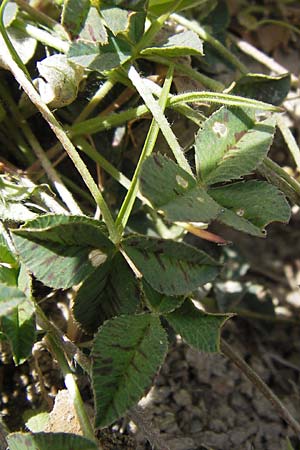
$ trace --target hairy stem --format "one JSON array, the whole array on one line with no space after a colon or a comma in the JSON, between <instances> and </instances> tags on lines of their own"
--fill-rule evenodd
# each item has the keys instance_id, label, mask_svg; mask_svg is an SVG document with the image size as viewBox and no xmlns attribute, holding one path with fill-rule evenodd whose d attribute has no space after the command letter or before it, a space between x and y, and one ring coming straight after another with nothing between
<instances>
[{"instance_id":1,"label":"hairy stem","mask_svg":"<svg viewBox=\"0 0 300 450\"><path fill-rule=\"evenodd\" d=\"M111 213L99 189L86 166L63 128L48 107L42 100L40 96L26 76L23 71L11 56L9 52L5 57L5 61L16 80L20 85L47 122L52 130L59 140L71 159L91 193L101 211L102 215L107 227L112 241L115 242L117 235Z\"/></svg>"},{"instance_id":2,"label":"hairy stem","mask_svg":"<svg viewBox=\"0 0 300 450\"><path fill-rule=\"evenodd\" d=\"M84 436L91 440L95 442L99 445L94 436L94 432L88 416L77 385L75 376L71 369L66 357L62 349L60 344L50 332L46 337L46 341L48 344L53 355L57 360L64 377L65 384L67 388L79 421Z\"/></svg>"},{"instance_id":3,"label":"hairy stem","mask_svg":"<svg viewBox=\"0 0 300 450\"><path fill-rule=\"evenodd\" d=\"M59 194L61 198L72 214L83 214L79 206L78 206L69 190L67 189L49 160L45 152L26 121L19 111L12 98L9 93L8 85L0 83L0 95L6 103L15 119L19 128L21 129L25 137L31 148L39 160L49 179Z\"/></svg>"},{"instance_id":4,"label":"hairy stem","mask_svg":"<svg viewBox=\"0 0 300 450\"><path fill-rule=\"evenodd\" d=\"M118 230L120 239L121 238L134 204L138 191L138 179L142 165L146 158L152 153L157 139L160 128L160 122L153 117L144 145L141 154L132 179L129 189L121 207L116 222L116 226ZM160 99L159 100L158 104L162 111L162 115L165 108L173 77L173 67L170 65L166 78Z\"/></svg>"},{"instance_id":5,"label":"hairy stem","mask_svg":"<svg viewBox=\"0 0 300 450\"><path fill-rule=\"evenodd\" d=\"M211 45L215 50L235 67L243 74L248 73L248 69L242 62L219 41L207 32L200 24L195 21L191 21L178 14L172 14L172 18L178 23L193 31L198 34L200 38Z\"/></svg>"},{"instance_id":6,"label":"hairy stem","mask_svg":"<svg viewBox=\"0 0 300 450\"><path fill-rule=\"evenodd\" d=\"M272 172L286 182L293 190L299 199L300 197L300 183L298 182L292 177L283 169L277 164L269 158L267 157L263 159L262 167L265 168L269 169L269 173L273 173ZM269 178L271 178L270 176L269 174Z\"/></svg>"},{"instance_id":7,"label":"hairy stem","mask_svg":"<svg viewBox=\"0 0 300 450\"><path fill-rule=\"evenodd\" d=\"M232 350L231 346L227 344L223 339L221 342L221 350L225 356L227 356L243 373L260 391L264 396L273 406L282 419L289 424L291 428L295 431L296 435L300 436L300 425L291 414L276 395L274 393L265 383L259 376L239 355Z\"/></svg>"}]
</instances>

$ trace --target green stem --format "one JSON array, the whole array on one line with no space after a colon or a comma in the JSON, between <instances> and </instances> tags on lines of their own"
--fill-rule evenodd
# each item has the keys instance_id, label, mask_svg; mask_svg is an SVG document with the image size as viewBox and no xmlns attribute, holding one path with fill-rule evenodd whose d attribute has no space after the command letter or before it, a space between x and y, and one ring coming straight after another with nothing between
<instances>
[{"instance_id":1,"label":"green stem","mask_svg":"<svg viewBox=\"0 0 300 450\"><path fill-rule=\"evenodd\" d=\"M300 425L286 408L281 401L275 394L264 382L256 372L236 353L232 350L231 346L227 344L223 339L221 342L221 350L243 373L260 391L268 401L272 404L274 408L283 420L293 429L297 436L300 436Z\"/></svg>"},{"instance_id":2,"label":"green stem","mask_svg":"<svg viewBox=\"0 0 300 450\"><path fill-rule=\"evenodd\" d=\"M263 159L262 167L265 167L269 169L285 181L287 182L297 195L300 199L300 184L277 164L273 161L267 157Z\"/></svg>"},{"instance_id":3,"label":"green stem","mask_svg":"<svg viewBox=\"0 0 300 450\"><path fill-rule=\"evenodd\" d=\"M247 67L224 46L221 42L216 39L211 35L201 26L197 22L189 20L177 14L172 14L172 18L178 23L193 31L199 35L201 39L213 46L216 51L227 60L243 74L247 74L249 71Z\"/></svg>"},{"instance_id":4,"label":"green stem","mask_svg":"<svg viewBox=\"0 0 300 450\"><path fill-rule=\"evenodd\" d=\"M73 145L65 131L48 107L43 101L31 83L24 74L22 70L9 54L8 54L5 61L17 81L48 123L50 127L59 140L73 162L80 175L87 186L100 209L110 235L112 241L115 242L117 235L112 216L110 211L99 189L86 166Z\"/></svg>"},{"instance_id":5,"label":"green stem","mask_svg":"<svg viewBox=\"0 0 300 450\"><path fill-rule=\"evenodd\" d=\"M126 189L128 190L130 186L131 182L126 176L121 173L108 161L91 145L82 137L79 137L74 140L74 143L76 146L78 148L86 154L94 161L117 181Z\"/></svg>"},{"instance_id":6,"label":"green stem","mask_svg":"<svg viewBox=\"0 0 300 450\"><path fill-rule=\"evenodd\" d=\"M142 165L145 160L152 152L154 148L158 135L160 129L159 122L153 118L137 165L129 189L121 207L115 223L119 234L120 239L125 228L137 196L138 188L138 179ZM167 73L161 96L159 100L159 105L163 114L173 78L173 67L170 66Z\"/></svg>"},{"instance_id":7,"label":"green stem","mask_svg":"<svg viewBox=\"0 0 300 450\"><path fill-rule=\"evenodd\" d=\"M37 9L32 7L24 0L15 0L15 4L16 3L20 6L22 10L26 11L31 17L39 23L45 25L50 29L60 34L63 38L68 39L68 36L62 25L61 25L53 19L47 15Z\"/></svg>"},{"instance_id":8,"label":"green stem","mask_svg":"<svg viewBox=\"0 0 300 450\"><path fill-rule=\"evenodd\" d=\"M284 27L297 34L300 35L300 29L294 26L289 23L284 22L280 20L270 19L263 19L258 21L252 26L250 26L250 30L256 30L261 26L267 24L272 24L278 26Z\"/></svg>"},{"instance_id":9,"label":"green stem","mask_svg":"<svg viewBox=\"0 0 300 450\"><path fill-rule=\"evenodd\" d=\"M67 388L72 402L84 436L89 439L95 442L99 445L95 438L93 428L91 424L90 420L88 416L77 385L75 376L71 369L64 353L61 347L60 342L56 340L54 336L49 332L45 339L47 340L54 357L57 361L62 372L64 377L65 384Z\"/></svg>"},{"instance_id":10,"label":"green stem","mask_svg":"<svg viewBox=\"0 0 300 450\"><path fill-rule=\"evenodd\" d=\"M161 131L169 145L173 153L176 160L180 166L190 174L193 175L190 167L186 159L183 151L178 142L176 137L173 132L160 106L159 102L156 101L146 83L144 83L142 79L132 65L129 70L128 75L146 105L149 109L153 117L157 123Z\"/></svg>"},{"instance_id":11,"label":"green stem","mask_svg":"<svg viewBox=\"0 0 300 450\"><path fill-rule=\"evenodd\" d=\"M245 106L265 110L276 111L281 110L281 108L262 102L238 96L214 92L194 92L190 92L177 95L169 96L166 107L175 108L182 104L196 102L206 102L214 104L224 104L232 106ZM96 117L74 125L69 128L69 131L72 137L87 134L92 134L119 126L132 120L138 119L150 111L146 105L141 105L134 108L130 108L125 111L118 113L112 113L100 119Z\"/></svg>"},{"instance_id":12,"label":"green stem","mask_svg":"<svg viewBox=\"0 0 300 450\"><path fill-rule=\"evenodd\" d=\"M110 91L113 87L115 83L109 79L108 80L104 82L93 96L89 102L81 112L76 119L74 123L78 123L84 121L94 110L97 106Z\"/></svg>"},{"instance_id":13,"label":"green stem","mask_svg":"<svg viewBox=\"0 0 300 450\"><path fill-rule=\"evenodd\" d=\"M260 50L259 50L248 42L237 38L233 35L230 35L230 37L235 44L236 44L240 51L241 51L257 61L261 64L269 68L271 71L281 75L286 74L290 71L287 68L278 63L272 58L268 56ZM299 78L295 74L291 73L291 82L292 86L298 87L299 83Z\"/></svg>"},{"instance_id":14,"label":"green stem","mask_svg":"<svg viewBox=\"0 0 300 450\"><path fill-rule=\"evenodd\" d=\"M57 37L46 31L41 29L38 27L29 23L25 23L17 18L13 24L14 27L24 32L28 35L45 45L55 49L60 52L66 54L69 49L70 43Z\"/></svg>"},{"instance_id":15,"label":"green stem","mask_svg":"<svg viewBox=\"0 0 300 450\"><path fill-rule=\"evenodd\" d=\"M278 114L277 120L277 124L285 141L290 152L296 164L298 170L300 173L300 150L295 138L286 123L286 121L283 116L279 115Z\"/></svg>"},{"instance_id":16,"label":"green stem","mask_svg":"<svg viewBox=\"0 0 300 450\"><path fill-rule=\"evenodd\" d=\"M204 101L215 104L220 104L232 106L243 106L251 108L255 108L268 111L273 111L275 112L282 111L282 107L275 106L261 101L255 100L240 96L216 92L200 92L197 91L193 92L189 92L176 95L171 98L169 104L171 106L178 103L184 103Z\"/></svg>"},{"instance_id":17,"label":"green stem","mask_svg":"<svg viewBox=\"0 0 300 450\"><path fill-rule=\"evenodd\" d=\"M4 126L5 134L10 136L10 142L15 144L11 148L11 150L16 157L19 162L25 166L28 164L32 164L35 160L29 147L26 143L24 138L15 122L14 122L10 116L7 116L4 120L2 125ZM2 93L2 85L0 85L0 95L4 101Z\"/></svg>"},{"instance_id":18,"label":"green stem","mask_svg":"<svg viewBox=\"0 0 300 450\"><path fill-rule=\"evenodd\" d=\"M144 58L164 65L169 66L170 64L174 64L174 70L195 80L199 82L209 89L213 91L218 91L222 92L226 87L221 83L199 72L193 68L187 65L174 62L164 57L160 56L149 56L145 55Z\"/></svg>"},{"instance_id":19,"label":"green stem","mask_svg":"<svg viewBox=\"0 0 300 450\"><path fill-rule=\"evenodd\" d=\"M18 66L20 67L27 78L31 83L31 79L26 67L15 50L8 36L6 29L4 25L4 11L7 4L9 0L3 0L1 5L0 8L0 31L2 35L4 41L7 47L7 49L11 57Z\"/></svg>"},{"instance_id":20,"label":"green stem","mask_svg":"<svg viewBox=\"0 0 300 450\"><path fill-rule=\"evenodd\" d=\"M150 26L147 30L143 35L141 39L137 44L134 49L133 54L131 61L138 57L139 54L141 50L142 50L151 44L155 36L169 18L172 12L172 10L171 9L168 13L164 14L153 21ZM175 6L181 2L176 2L176 3L173 8L177 8Z\"/></svg>"},{"instance_id":21,"label":"green stem","mask_svg":"<svg viewBox=\"0 0 300 450\"><path fill-rule=\"evenodd\" d=\"M63 201L68 207L71 213L76 214L82 214L81 210L75 201L72 195L64 185L58 174L47 157L45 152L26 121L22 116L9 93L8 87L0 83L0 94L7 104L16 120L26 139L39 160L49 179L53 184Z\"/></svg>"}]
</instances>

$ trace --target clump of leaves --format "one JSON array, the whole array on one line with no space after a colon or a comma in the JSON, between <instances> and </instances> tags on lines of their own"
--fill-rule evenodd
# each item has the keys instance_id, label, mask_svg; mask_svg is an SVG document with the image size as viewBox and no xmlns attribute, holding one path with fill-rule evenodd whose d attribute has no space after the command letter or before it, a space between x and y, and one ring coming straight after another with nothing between
<instances>
[{"instance_id":1,"label":"clump of leaves","mask_svg":"<svg viewBox=\"0 0 300 450\"><path fill-rule=\"evenodd\" d=\"M91 352L83 367L91 376L95 406L95 429L108 426L132 408L150 387L153 379L163 362L168 348L166 323L190 345L204 352L220 352L220 330L231 314L211 314L195 307L193 291L214 281L220 272L220 262L198 248L181 240L187 227L207 227L213 220L254 236L265 237L265 226L275 221L289 222L290 207L283 192L270 182L257 177L257 171L266 161L276 128L275 112L289 90L289 77L245 76L240 78L229 93L197 91L174 95L170 92L175 70L220 91L220 82L180 61L179 56L186 55L207 61L200 31L186 28L177 33L175 23L181 16L171 14L196 5L203 12L208 4L206 0L173 2L158 0L146 2L98 2L66 0L59 7L60 23L21 2L9 3L5 11L11 14L2 25L3 40L1 51L5 64L13 73L30 99L42 113L75 165L101 213L101 219L92 218L92 210L83 203L78 206L68 191L59 190L59 176L43 152L36 153L65 206L40 196L36 186L22 183L22 178L2 178L0 206L3 236L0 242L0 308L2 337L9 341L16 365L27 359L36 340L35 319L49 337L50 346L62 369L66 383L72 392L85 437L56 433L10 434L8 440L11 449L98 448L65 354L67 350L59 332L48 320L34 297L31 284L32 276L51 289L75 289L73 311L75 319L85 332L94 336ZM119 127L150 112L153 116L145 142L131 180L113 165L114 157L109 160L85 140L86 135L97 137L100 131ZM28 85L27 60L13 53L13 63L7 55L10 50L11 28L19 29L52 48L53 55L37 64L42 79L38 86L40 96L32 85ZM65 109L59 120L69 117L64 125L59 124L46 104L53 108L64 107L75 100L82 76L94 71L107 81L76 120L72 120L72 110ZM116 83L140 94L143 103L136 106L137 97L124 111L84 120ZM105 185L103 192L99 189L73 143L127 189L126 197L118 190L118 202L111 202ZM166 108L171 108L196 124L199 129L188 155L183 151L166 118ZM165 66L163 88L142 77L134 67L156 62ZM33 144L31 130L23 115L33 114L23 102L19 110L12 96L1 89L0 95L23 122L22 134ZM137 233L129 226L136 207L149 225L148 233ZM167 155L156 151L155 146L160 129L172 152ZM175 32L157 36L167 19L172 21ZM24 138L18 134L14 140L14 157L19 155ZM206 115L189 105L204 101ZM2 126L6 126L8 117L3 114ZM254 93L251 87L255 82L258 86ZM229 53L224 46L223 58Z\"/></svg>"}]
</instances>

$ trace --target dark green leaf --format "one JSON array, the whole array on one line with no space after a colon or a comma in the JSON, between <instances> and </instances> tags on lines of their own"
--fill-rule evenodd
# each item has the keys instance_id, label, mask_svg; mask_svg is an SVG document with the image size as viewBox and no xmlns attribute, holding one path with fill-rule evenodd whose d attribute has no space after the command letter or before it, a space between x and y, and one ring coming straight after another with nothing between
<instances>
[{"instance_id":1,"label":"dark green leaf","mask_svg":"<svg viewBox=\"0 0 300 450\"><path fill-rule=\"evenodd\" d=\"M201 40L195 32L191 31L185 31L180 33L171 35L166 42L163 42L158 45L143 49L141 52L142 55L156 55L168 57L176 57L190 55L203 55L203 48Z\"/></svg>"},{"instance_id":2,"label":"dark green leaf","mask_svg":"<svg viewBox=\"0 0 300 450\"><path fill-rule=\"evenodd\" d=\"M237 81L230 93L254 99L275 105L281 105L290 90L290 74L272 76L260 74L247 74Z\"/></svg>"},{"instance_id":3,"label":"dark green leaf","mask_svg":"<svg viewBox=\"0 0 300 450\"><path fill-rule=\"evenodd\" d=\"M2 235L0 235L0 284L5 284L11 286L17 286L17 281L19 270L18 264L14 256L8 247Z\"/></svg>"},{"instance_id":4,"label":"dark green leaf","mask_svg":"<svg viewBox=\"0 0 300 450\"><path fill-rule=\"evenodd\" d=\"M168 313L173 311L181 306L184 301L184 297L166 296L168 295L161 294L153 289L146 281L143 281L143 289L146 297L146 301L149 308L152 312L156 312L162 314Z\"/></svg>"},{"instance_id":5,"label":"dark green leaf","mask_svg":"<svg viewBox=\"0 0 300 450\"><path fill-rule=\"evenodd\" d=\"M123 247L129 257L148 283L156 290L162 294L171 295L184 295L189 293L201 285L211 281L215 278L218 272L218 263L205 253L187 244L173 241L140 236L136 236L128 238L123 241Z\"/></svg>"},{"instance_id":6,"label":"dark green leaf","mask_svg":"<svg viewBox=\"0 0 300 450\"><path fill-rule=\"evenodd\" d=\"M272 117L256 124L253 120L253 112L246 109L236 108L229 109L222 107L205 121L201 130L197 133L195 144L195 150L197 173L205 183L209 185L239 178L254 171L266 155L272 142L275 129L275 121Z\"/></svg>"},{"instance_id":7,"label":"dark green leaf","mask_svg":"<svg viewBox=\"0 0 300 450\"><path fill-rule=\"evenodd\" d=\"M80 32L78 39L88 43L95 43L103 45L108 43L108 36L97 8L91 7L88 13L82 29Z\"/></svg>"},{"instance_id":8,"label":"dark green leaf","mask_svg":"<svg viewBox=\"0 0 300 450\"><path fill-rule=\"evenodd\" d=\"M130 43L135 44L139 42L144 33L145 25L146 13L144 12L131 12L129 16L129 28L124 34Z\"/></svg>"},{"instance_id":9,"label":"dark green leaf","mask_svg":"<svg viewBox=\"0 0 300 450\"><path fill-rule=\"evenodd\" d=\"M67 433L38 433L34 434L28 433L12 433L7 438L10 450L97 450L96 444L88 439L78 435Z\"/></svg>"},{"instance_id":10,"label":"dark green leaf","mask_svg":"<svg viewBox=\"0 0 300 450\"><path fill-rule=\"evenodd\" d=\"M1 324L3 333L6 335L11 345L14 361L16 365L22 364L31 354L32 347L35 341L35 327L34 310L33 306L29 300L25 300L24 302L17 306L8 314L2 317Z\"/></svg>"},{"instance_id":11,"label":"dark green leaf","mask_svg":"<svg viewBox=\"0 0 300 450\"><path fill-rule=\"evenodd\" d=\"M123 33L127 31L129 27L129 12L123 9L115 7L112 8L102 9L101 10L101 14L105 21L106 25L115 36L120 33Z\"/></svg>"},{"instance_id":12,"label":"dark green leaf","mask_svg":"<svg viewBox=\"0 0 300 450\"><path fill-rule=\"evenodd\" d=\"M8 314L17 306L23 302L26 298L22 291L15 287L9 287L3 284L0 284L0 317L4 316Z\"/></svg>"},{"instance_id":13,"label":"dark green leaf","mask_svg":"<svg viewBox=\"0 0 300 450\"><path fill-rule=\"evenodd\" d=\"M24 227L13 231L14 241L21 258L29 270L41 281L48 286L56 288L67 288L79 283L93 273L95 269L105 261L114 248L107 236L103 225L98 221L81 216L45 215L27 223Z\"/></svg>"},{"instance_id":14,"label":"dark green leaf","mask_svg":"<svg viewBox=\"0 0 300 450\"><path fill-rule=\"evenodd\" d=\"M70 60L79 65L85 67L83 68L88 68L96 59L100 54L99 44L80 42L80 41L70 45L69 50L67 55Z\"/></svg>"},{"instance_id":15,"label":"dark green leaf","mask_svg":"<svg viewBox=\"0 0 300 450\"><path fill-rule=\"evenodd\" d=\"M68 57L77 64L89 69L101 72L108 71L117 67L127 61L131 56L131 46L123 40L112 36L109 40L109 44L101 46L93 44L87 44L82 42L78 42L71 45L68 53Z\"/></svg>"},{"instance_id":16,"label":"dark green leaf","mask_svg":"<svg viewBox=\"0 0 300 450\"><path fill-rule=\"evenodd\" d=\"M175 4L174 0L149 0L149 5L148 9L150 13L156 16L159 16L168 12L173 11L174 5ZM202 6L206 4L204 3L210 3L208 2L212 0L182 0L178 5L175 11L178 11L190 8L197 6Z\"/></svg>"},{"instance_id":17,"label":"dark green leaf","mask_svg":"<svg viewBox=\"0 0 300 450\"><path fill-rule=\"evenodd\" d=\"M290 208L283 194L277 188L266 182L251 180L251 181L235 183L227 186L210 189L209 194L221 205L225 208L218 217L217 220L238 230L254 235L263 237L265 234L264 228L271 222L277 221L280 222L288 222L290 217Z\"/></svg>"},{"instance_id":18,"label":"dark green leaf","mask_svg":"<svg viewBox=\"0 0 300 450\"><path fill-rule=\"evenodd\" d=\"M93 358L92 379L96 408L95 427L102 427L107 426L126 412L130 407L134 406L150 385L153 378L163 361L167 348L167 341L166 334L160 323L159 318L150 314L145 314L134 316L121 316L107 321L99 330L95 338L92 353Z\"/></svg>"},{"instance_id":19,"label":"dark green leaf","mask_svg":"<svg viewBox=\"0 0 300 450\"><path fill-rule=\"evenodd\" d=\"M186 300L182 307L165 316L168 321L174 329L176 333L180 334L183 339L190 345L203 352L220 352L220 332L221 328L224 324L231 316L230 314L208 314L196 308L190 300Z\"/></svg>"},{"instance_id":20,"label":"dark green leaf","mask_svg":"<svg viewBox=\"0 0 300 450\"><path fill-rule=\"evenodd\" d=\"M64 25L67 30L73 37L77 37L81 29L82 29L90 8L90 0L65 0L62 13L61 20L62 25Z\"/></svg>"},{"instance_id":21,"label":"dark green leaf","mask_svg":"<svg viewBox=\"0 0 300 450\"><path fill-rule=\"evenodd\" d=\"M139 293L137 283L134 274L120 253L117 253L113 258L102 265L82 284L77 294L74 306L74 311L75 319L82 325L84 329L90 332L94 332L105 320L121 314L133 314L136 310L139 298Z\"/></svg>"},{"instance_id":22,"label":"dark green leaf","mask_svg":"<svg viewBox=\"0 0 300 450\"><path fill-rule=\"evenodd\" d=\"M197 181L174 162L165 156L157 154L148 158L143 165L140 178L140 188L143 195L149 199L155 208L163 211L168 219L172 221L181 221L208 222L216 217L220 211L220 207L206 192L203 188L197 185Z\"/></svg>"}]
</instances>

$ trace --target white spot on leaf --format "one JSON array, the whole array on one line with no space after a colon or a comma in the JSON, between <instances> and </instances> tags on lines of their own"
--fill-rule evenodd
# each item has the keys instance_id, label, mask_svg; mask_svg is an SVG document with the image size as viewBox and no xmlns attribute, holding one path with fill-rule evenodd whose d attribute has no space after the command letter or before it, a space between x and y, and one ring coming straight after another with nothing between
<instances>
[{"instance_id":1,"label":"white spot on leaf","mask_svg":"<svg viewBox=\"0 0 300 450\"><path fill-rule=\"evenodd\" d=\"M184 188L185 190L188 186L188 181L183 178L182 176L178 175L176 175L176 180L177 184Z\"/></svg>"},{"instance_id":2,"label":"white spot on leaf","mask_svg":"<svg viewBox=\"0 0 300 450\"><path fill-rule=\"evenodd\" d=\"M241 208L237 210L236 209L236 214L241 217L244 216L245 212L245 210Z\"/></svg>"},{"instance_id":3,"label":"white spot on leaf","mask_svg":"<svg viewBox=\"0 0 300 450\"><path fill-rule=\"evenodd\" d=\"M107 259L107 255L103 253L98 249L95 249L90 252L88 257L93 267L97 267L104 263L106 260Z\"/></svg>"},{"instance_id":4,"label":"white spot on leaf","mask_svg":"<svg viewBox=\"0 0 300 450\"><path fill-rule=\"evenodd\" d=\"M223 138L227 136L228 130L225 124L220 122L215 122L212 128L213 132L219 137Z\"/></svg>"}]
</instances>

